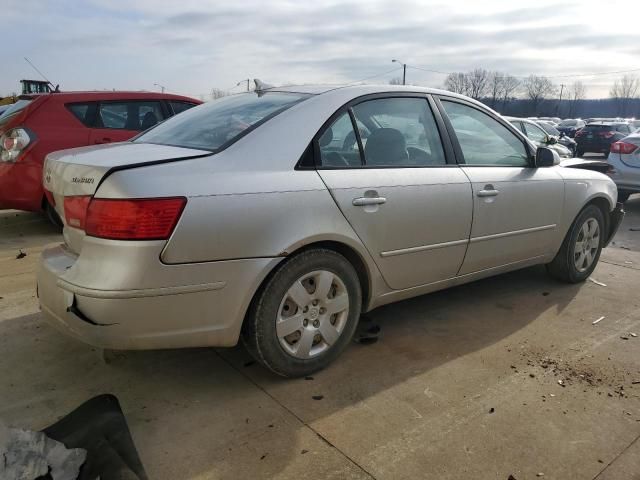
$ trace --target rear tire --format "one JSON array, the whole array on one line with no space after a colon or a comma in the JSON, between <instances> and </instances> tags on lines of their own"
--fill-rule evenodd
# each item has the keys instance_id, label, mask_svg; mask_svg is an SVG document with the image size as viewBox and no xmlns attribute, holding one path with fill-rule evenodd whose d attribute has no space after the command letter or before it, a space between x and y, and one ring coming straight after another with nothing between
<instances>
[{"instance_id":1,"label":"rear tire","mask_svg":"<svg viewBox=\"0 0 640 480\"><path fill-rule=\"evenodd\" d=\"M605 231L605 222L603 212L596 205L588 205L579 214L574 221L566 236L558 253L551 263L546 265L548 273L555 278L567 283L579 283L585 281L591 274L597 265L603 246Z\"/></svg>"},{"instance_id":2,"label":"rear tire","mask_svg":"<svg viewBox=\"0 0 640 480\"><path fill-rule=\"evenodd\" d=\"M355 269L347 259L334 251L323 249L312 249L294 256L281 264L256 294L243 325L242 341L255 359L277 374L286 377L296 377L305 376L324 368L337 358L353 337L360 316L362 301L361 285Z\"/></svg>"},{"instance_id":3,"label":"rear tire","mask_svg":"<svg viewBox=\"0 0 640 480\"><path fill-rule=\"evenodd\" d=\"M44 212L47 219L54 225L59 228L63 228L63 223L60 217L53 206L47 201L45 201Z\"/></svg>"}]
</instances>

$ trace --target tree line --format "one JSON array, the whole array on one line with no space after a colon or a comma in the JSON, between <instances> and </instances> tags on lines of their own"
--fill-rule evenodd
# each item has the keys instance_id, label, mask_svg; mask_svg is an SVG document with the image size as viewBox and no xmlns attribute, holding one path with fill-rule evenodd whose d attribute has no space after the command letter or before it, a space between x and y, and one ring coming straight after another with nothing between
<instances>
[{"instance_id":1,"label":"tree line","mask_svg":"<svg viewBox=\"0 0 640 480\"><path fill-rule=\"evenodd\" d=\"M634 76L626 75L614 81L608 99L586 100L587 90L583 82L578 80L569 85L557 85L546 76L532 75L522 79L496 71L491 71L478 68L468 72L456 72L448 74L444 82L443 89L468 96L482 102L503 114L518 116L600 117L640 117L640 79Z\"/></svg>"}]
</instances>

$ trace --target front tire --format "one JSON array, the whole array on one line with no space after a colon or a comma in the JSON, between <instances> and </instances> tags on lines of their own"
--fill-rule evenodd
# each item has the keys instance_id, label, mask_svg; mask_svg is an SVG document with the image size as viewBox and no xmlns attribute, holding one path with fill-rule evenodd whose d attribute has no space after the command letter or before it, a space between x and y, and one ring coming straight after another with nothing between
<instances>
[{"instance_id":1,"label":"front tire","mask_svg":"<svg viewBox=\"0 0 640 480\"><path fill-rule=\"evenodd\" d=\"M286 377L298 377L307 375L324 368L337 358L353 337L361 313L362 295L358 275L348 260L334 251L323 249L313 249L301 253L285 261L260 289L253 301L243 326L242 341L255 359L277 374Z\"/></svg>"},{"instance_id":2,"label":"front tire","mask_svg":"<svg viewBox=\"0 0 640 480\"><path fill-rule=\"evenodd\" d=\"M604 216L601 210L595 205L587 205L580 213L574 221L565 238L559 251L553 261L546 265L548 273L552 276L564 282L571 283L579 283L584 281L591 275L597 264L601 253L604 240L605 226Z\"/></svg>"}]
</instances>

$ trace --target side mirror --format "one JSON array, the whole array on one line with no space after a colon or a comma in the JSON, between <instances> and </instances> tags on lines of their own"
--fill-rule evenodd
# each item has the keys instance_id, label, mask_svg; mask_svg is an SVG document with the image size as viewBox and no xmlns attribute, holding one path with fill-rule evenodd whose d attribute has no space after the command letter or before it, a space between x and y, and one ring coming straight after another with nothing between
<instances>
[{"instance_id":1,"label":"side mirror","mask_svg":"<svg viewBox=\"0 0 640 480\"><path fill-rule=\"evenodd\" d=\"M538 147L536 152L535 161L535 167L540 168L547 167L551 167L560 164L561 160L558 154L555 150L545 147Z\"/></svg>"},{"instance_id":2,"label":"side mirror","mask_svg":"<svg viewBox=\"0 0 640 480\"><path fill-rule=\"evenodd\" d=\"M547 144L548 144L552 145L557 143L558 141L556 137L554 136L548 136L547 139Z\"/></svg>"}]
</instances>

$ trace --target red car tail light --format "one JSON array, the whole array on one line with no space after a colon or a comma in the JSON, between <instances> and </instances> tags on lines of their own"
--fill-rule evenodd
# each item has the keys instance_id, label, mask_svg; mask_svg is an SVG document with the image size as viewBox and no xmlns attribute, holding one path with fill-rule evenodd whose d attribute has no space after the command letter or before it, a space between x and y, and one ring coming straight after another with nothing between
<instances>
[{"instance_id":1,"label":"red car tail light","mask_svg":"<svg viewBox=\"0 0 640 480\"><path fill-rule=\"evenodd\" d=\"M33 141L32 136L23 128L14 128L3 134L0 138L0 161L11 162L15 162L22 151L26 149Z\"/></svg>"},{"instance_id":2,"label":"red car tail light","mask_svg":"<svg viewBox=\"0 0 640 480\"><path fill-rule=\"evenodd\" d=\"M88 205L92 197L90 196L69 196L64 198L64 210L66 223L68 226L84 230Z\"/></svg>"},{"instance_id":3,"label":"red car tail light","mask_svg":"<svg viewBox=\"0 0 640 480\"><path fill-rule=\"evenodd\" d=\"M634 152L639 147L633 144L622 141L619 141L612 144L610 151L611 153L630 154Z\"/></svg>"},{"instance_id":4,"label":"red car tail light","mask_svg":"<svg viewBox=\"0 0 640 480\"><path fill-rule=\"evenodd\" d=\"M88 207L85 230L87 235L101 238L123 240L161 240L168 239L175 227L187 202L185 197L172 197L170 198L142 199L93 199Z\"/></svg>"}]
</instances>

